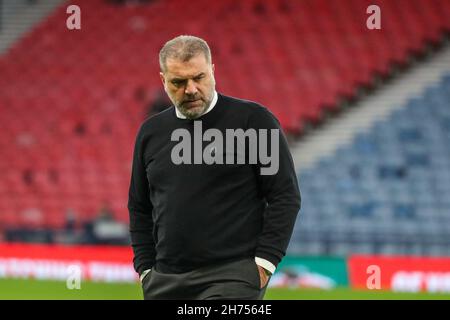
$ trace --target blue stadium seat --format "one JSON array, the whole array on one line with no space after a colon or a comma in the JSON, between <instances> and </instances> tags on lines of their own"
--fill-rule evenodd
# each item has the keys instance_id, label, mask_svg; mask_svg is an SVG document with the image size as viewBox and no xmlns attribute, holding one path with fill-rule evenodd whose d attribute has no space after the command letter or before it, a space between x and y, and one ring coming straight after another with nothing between
<instances>
[{"instance_id":1,"label":"blue stadium seat","mask_svg":"<svg viewBox=\"0 0 450 320\"><path fill-rule=\"evenodd\" d=\"M355 253L410 254L450 255L450 74L447 74L439 84L431 86L423 95L414 97L402 108L395 111L385 119L376 122L369 132L364 132L356 135L350 144L339 147L335 153L320 160L310 169L305 171L300 175L304 204L301 216L295 228L293 241L301 241L305 243L290 245L297 254L318 254L322 252L339 255ZM312 235L300 240L296 233Z\"/></svg>"}]
</instances>

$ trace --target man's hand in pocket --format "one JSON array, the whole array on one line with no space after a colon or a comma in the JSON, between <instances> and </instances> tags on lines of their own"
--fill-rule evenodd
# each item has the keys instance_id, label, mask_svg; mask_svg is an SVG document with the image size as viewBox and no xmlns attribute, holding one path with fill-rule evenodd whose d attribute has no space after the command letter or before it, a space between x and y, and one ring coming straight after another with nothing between
<instances>
[{"instance_id":1,"label":"man's hand in pocket","mask_svg":"<svg viewBox=\"0 0 450 320\"><path fill-rule=\"evenodd\" d=\"M262 288L266 286L268 281L269 281L270 276L270 272L265 269L262 267L258 265L257 264L260 278L260 288Z\"/></svg>"}]
</instances>

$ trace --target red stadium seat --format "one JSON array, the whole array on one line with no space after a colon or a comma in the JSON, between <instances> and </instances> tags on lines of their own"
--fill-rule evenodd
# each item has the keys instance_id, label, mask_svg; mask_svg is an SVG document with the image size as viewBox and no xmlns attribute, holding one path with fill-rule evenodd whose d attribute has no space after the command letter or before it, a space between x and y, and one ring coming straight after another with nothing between
<instances>
[{"instance_id":1,"label":"red stadium seat","mask_svg":"<svg viewBox=\"0 0 450 320\"><path fill-rule=\"evenodd\" d=\"M266 1L201 0L193 2L179 10L182 0L156 2L147 6L116 7L103 0L81 0L76 3L83 8L83 32L70 32L61 23L66 17L65 9L61 7L0 57L0 126L4 129L0 138L1 164L9 172L0 184L0 224L25 224L19 213L30 208L39 208L44 216L41 220L30 214L31 223L62 227L65 210L70 206L85 219L93 217L105 201L109 201L119 218L127 221L126 205L133 140L147 107L136 100L135 93L139 85L153 91L161 88L158 72L157 54L163 42L180 33L180 25L185 33L194 33L206 39L212 47L218 88L223 93L261 102L273 111L286 131L300 133L306 122L320 122L325 110L336 110L339 99L353 97L358 86L370 86L375 75L387 76L393 63L406 63L409 54L420 52L427 42L438 42L444 30L450 30L450 2L446 0L377 0L382 10L382 30L366 29L366 9L373 1L366 0ZM186 22L186 18L207 8L209 14ZM31 170L31 184L23 180L25 170Z\"/></svg>"}]
</instances>

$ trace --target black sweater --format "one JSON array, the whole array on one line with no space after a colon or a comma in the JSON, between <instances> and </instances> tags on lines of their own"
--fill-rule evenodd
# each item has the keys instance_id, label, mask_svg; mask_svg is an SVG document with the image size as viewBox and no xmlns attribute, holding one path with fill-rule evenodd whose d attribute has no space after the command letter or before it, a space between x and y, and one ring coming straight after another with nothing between
<instances>
[{"instance_id":1,"label":"black sweater","mask_svg":"<svg viewBox=\"0 0 450 320\"><path fill-rule=\"evenodd\" d=\"M177 273L189 271L202 266L256 256L268 260L276 266L285 254L300 205L300 194L291 155L277 119L265 108L256 103L229 97L219 94L217 103L211 111L195 120L177 118L174 106L146 120L139 130L135 145L128 205L130 217L130 230L132 246L134 251L134 267L138 273L154 266L162 272ZM201 121L203 133L211 127L222 131L225 145L225 129L280 129L279 142L279 171L273 175L260 175L261 163L251 164L247 156L245 164L227 163L224 157L224 164L174 164L171 158L172 148L180 142L171 140L172 131L179 128L187 129L193 138L194 121ZM203 148L212 142L203 142ZM250 146L246 143L246 155Z\"/></svg>"}]
</instances>

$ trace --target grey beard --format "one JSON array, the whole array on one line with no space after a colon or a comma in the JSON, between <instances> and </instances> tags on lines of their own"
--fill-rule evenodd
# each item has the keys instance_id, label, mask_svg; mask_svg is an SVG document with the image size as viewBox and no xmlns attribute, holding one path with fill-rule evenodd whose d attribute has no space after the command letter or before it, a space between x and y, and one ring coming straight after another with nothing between
<instances>
[{"instance_id":1,"label":"grey beard","mask_svg":"<svg viewBox=\"0 0 450 320\"><path fill-rule=\"evenodd\" d=\"M210 106L212 101L209 101L202 111L202 113L200 114L189 114L186 112L184 112L184 108L179 108L180 112L188 119L192 120L196 119L200 117L207 111Z\"/></svg>"}]
</instances>

